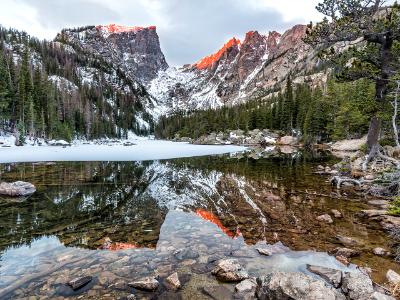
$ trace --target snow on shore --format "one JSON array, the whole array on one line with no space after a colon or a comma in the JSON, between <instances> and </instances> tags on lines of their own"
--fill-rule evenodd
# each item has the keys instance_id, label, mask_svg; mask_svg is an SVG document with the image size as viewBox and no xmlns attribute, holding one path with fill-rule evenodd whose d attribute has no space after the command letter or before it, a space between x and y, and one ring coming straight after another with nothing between
<instances>
[{"instance_id":1,"label":"snow on shore","mask_svg":"<svg viewBox=\"0 0 400 300\"><path fill-rule=\"evenodd\" d=\"M19 147L0 147L0 163L27 162L67 161L139 161L148 160L169 159L183 157L189 157L229 153L241 151L245 150L245 147L235 146L224 146L194 145L186 143L182 143L158 140L149 140L140 139L132 141L136 145L129 145L119 144L115 145L111 144L98 145L94 144L79 144L68 147L52 146L31 147L27 146Z\"/></svg>"}]
</instances>

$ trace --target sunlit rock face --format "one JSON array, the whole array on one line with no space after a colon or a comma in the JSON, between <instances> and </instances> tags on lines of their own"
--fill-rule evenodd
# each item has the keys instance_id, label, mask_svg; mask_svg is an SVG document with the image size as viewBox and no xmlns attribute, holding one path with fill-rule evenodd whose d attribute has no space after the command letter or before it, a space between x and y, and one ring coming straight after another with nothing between
<instances>
[{"instance_id":1,"label":"sunlit rock face","mask_svg":"<svg viewBox=\"0 0 400 300\"><path fill-rule=\"evenodd\" d=\"M283 87L290 71L294 78L308 74L310 70L314 69L318 62L317 57L310 47L303 42L307 27L303 25L297 25L281 34L275 31L264 34L257 31L248 31L243 41L234 37L229 40L216 52L201 59L196 63L177 68L170 68L165 71L160 71L158 75L149 85L149 91L164 107L166 112L198 109L213 108L245 102L262 92L264 97L272 93L274 88Z\"/></svg>"},{"instance_id":2,"label":"sunlit rock face","mask_svg":"<svg viewBox=\"0 0 400 300\"><path fill-rule=\"evenodd\" d=\"M160 46L159 38L155 26L145 27L132 26L132 27L111 24L107 25L92 26L82 29L65 29L58 35L56 39L71 44L78 45L88 51L101 56L107 61L115 66L117 66L126 72L125 76L133 75L137 79L144 85L156 77L159 71L167 69L168 65L162 52Z\"/></svg>"}]
</instances>

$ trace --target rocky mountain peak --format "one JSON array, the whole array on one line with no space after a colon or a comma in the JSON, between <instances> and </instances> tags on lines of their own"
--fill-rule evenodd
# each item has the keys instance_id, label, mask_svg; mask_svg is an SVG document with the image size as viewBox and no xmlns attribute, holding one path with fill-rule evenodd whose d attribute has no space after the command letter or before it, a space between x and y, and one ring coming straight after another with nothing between
<instances>
[{"instance_id":1,"label":"rocky mountain peak","mask_svg":"<svg viewBox=\"0 0 400 300\"><path fill-rule=\"evenodd\" d=\"M239 50L240 44L241 46L241 41L234 37L233 38L228 41L228 42L224 44L224 46L215 53L206 57L205 57L198 62L194 65L198 70L210 69L214 69L214 68L218 63L221 59L226 59L229 57L235 56Z\"/></svg>"},{"instance_id":2,"label":"rocky mountain peak","mask_svg":"<svg viewBox=\"0 0 400 300\"><path fill-rule=\"evenodd\" d=\"M267 38L267 48L268 48L270 53L274 53L276 50L280 41L282 35L279 33L275 31L270 31Z\"/></svg>"},{"instance_id":3,"label":"rocky mountain peak","mask_svg":"<svg viewBox=\"0 0 400 300\"><path fill-rule=\"evenodd\" d=\"M305 37L306 33L307 26L305 25L295 25L295 26L285 32L280 38L277 55L278 55L290 49L294 48L300 44L298 43L303 43L302 40Z\"/></svg>"},{"instance_id":4,"label":"rocky mountain peak","mask_svg":"<svg viewBox=\"0 0 400 300\"><path fill-rule=\"evenodd\" d=\"M95 27L99 30L102 30L110 33L114 33L131 32L135 32L146 29L152 30L156 30L156 26L143 27L137 26L125 26L114 24L111 24L107 25L99 25Z\"/></svg>"},{"instance_id":5,"label":"rocky mountain peak","mask_svg":"<svg viewBox=\"0 0 400 300\"><path fill-rule=\"evenodd\" d=\"M142 83L143 85L147 85L150 81L156 77L159 71L167 69L168 65L161 50L159 39L155 26L144 27L134 26L130 27L113 24L107 25L90 26L78 29L65 29L58 35L56 39L65 43L82 48L86 51L100 56L113 65L125 71L125 73Z\"/></svg>"}]
</instances>

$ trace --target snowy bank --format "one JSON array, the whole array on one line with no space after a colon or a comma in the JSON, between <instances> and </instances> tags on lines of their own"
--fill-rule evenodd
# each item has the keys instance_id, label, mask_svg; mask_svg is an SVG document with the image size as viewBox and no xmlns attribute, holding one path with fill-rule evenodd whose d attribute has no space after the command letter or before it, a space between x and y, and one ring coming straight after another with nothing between
<instances>
[{"instance_id":1,"label":"snowy bank","mask_svg":"<svg viewBox=\"0 0 400 300\"><path fill-rule=\"evenodd\" d=\"M25 147L0 148L0 163L25 162L60 161L139 161L148 160L169 159L183 157L189 157L229 153L241 151L245 150L245 147L233 146L220 146L196 145L166 141L154 140L136 140L134 146L114 145L98 145L88 144L74 145L70 147Z\"/></svg>"}]
</instances>

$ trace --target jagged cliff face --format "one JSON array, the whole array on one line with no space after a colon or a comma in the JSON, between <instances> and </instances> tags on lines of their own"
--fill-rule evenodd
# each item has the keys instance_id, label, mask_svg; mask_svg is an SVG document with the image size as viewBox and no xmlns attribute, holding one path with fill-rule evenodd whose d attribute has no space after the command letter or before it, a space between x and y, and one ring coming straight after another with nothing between
<instances>
[{"instance_id":1,"label":"jagged cliff face","mask_svg":"<svg viewBox=\"0 0 400 300\"><path fill-rule=\"evenodd\" d=\"M304 82L304 75L315 68L318 63L316 56L310 47L302 41L306 33L306 25L296 25L282 35L274 31L264 36L256 31L249 31L242 42L235 38L231 39L217 52L202 59L197 63L179 68L170 68L159 73L157 77L151 82L149 91L164 107L165 112L180 110L186 110L201 109L226 105L232 105L247 101L257 95L266 96L274 90L282 87L290 72L296 77L301 75Z\"/></svg>"},{"instance_id":2,"label":"jagged cliff face","mask_svg":"<svg viewBox=\"0 0 400 300\"><path fill-rule=\"evenodd\" d=\"M65 29L55 38L65 43L79 46L85 50L100 56L110 63L125 71L127 76L133 76L133 78L138 80L144 85L148 84L151 80L155 78L160 70L164 70L169 67L161 50L159 40L155 26L145 27L130 27L111 24L112 25L101 26L103 25L87 27L83 29Z\"/></svg>"},{"instance_id":3,"label":"jagged cliff face","mask_svg":"<svg viewBox=\"0 0 400 300\"><path fill-rule=\"evenodd\" d=\"M319 64L314 51L302 41L307 31L305 25L297 25L282 34L274 31L264 35L256 31L251 31L247 33L243 41L233 37L215 53L205 57L194 64L169 68L161 49L159 39L154 26L148 27L130 27L114 25L92 26L73 30L65 29L57 36L56 40L82 49L87 52L104 59L123 72L123 76L141 82L153 98L153 110L152 115L156 119L161 115L181 111L219 107L223 105L232 105L244 102L257 96L266 97L273 92L283 87L289 72L293 75L295 82L303 82L309 80L307 76Z\"/></svg>"}]
</instances>

